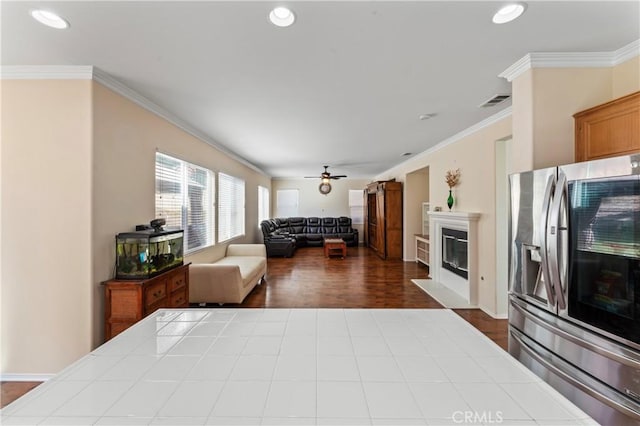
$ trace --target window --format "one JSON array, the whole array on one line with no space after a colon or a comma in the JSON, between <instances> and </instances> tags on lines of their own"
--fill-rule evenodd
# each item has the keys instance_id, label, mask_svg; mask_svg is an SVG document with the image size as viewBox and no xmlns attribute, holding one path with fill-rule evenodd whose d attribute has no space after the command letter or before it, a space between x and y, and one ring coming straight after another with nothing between
<instances>
[{"instance_id":1,"label":"window","mask_svg":"<svg viewBox=\"0 0 640 426\"><path fill-rule=\"evenodd\" d=\"M165 218L167 226L183 229L185 234L186 253L214 244L213 231L214 227L213 188L213 173L206 169L161 153L156 153L155 192L155 213L157 218Z\"/></svg>"},{"instance_id":2,"label":"window","mask_svg":"<svg viewBox=\"0 0 640 426\"><path fill-rule=\"evenodd\" d=\"M349 205L350 215L353 224L363 224L364 195L362 190L349 190Z\"/></svg>"},{"instance_id":3,"label":"window","mask_svg":"<svg viewBox=\"0 0 640 426\"><path fill-rule=\"evenodd\" d=\"M258 186L258 225L264 220L269 219L270 202L269 197L269 189L265 187Z\"/></svg>"},{"instance_id":4,"label":"window","mask_svg":"<svg viewBox=\"0 0 640 426\"><path fill-rule=\"evenodd\" d=\"M285 190L278 190L276 199L277 207L277 212L276 216L285 218L288 217L294 217L298 216L298 189L287 189Z\"/></svg>"},{"instance_id":5,"label":"window","mask_svg":"<svg viewBox=\"0 0 640 426\"><path fill-rule=\"evenodd\" d=\"M221 173L218 173L218 241L222 242L244 234L245 230L245 181L238 178Z\"/></svg>"}]
</instances>

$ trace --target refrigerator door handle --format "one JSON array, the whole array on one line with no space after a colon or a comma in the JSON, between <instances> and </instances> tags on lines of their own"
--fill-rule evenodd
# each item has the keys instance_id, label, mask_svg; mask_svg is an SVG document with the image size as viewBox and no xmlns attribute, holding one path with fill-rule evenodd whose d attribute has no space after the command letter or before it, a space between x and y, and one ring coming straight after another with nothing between
<instances>
[{"instance_id":1,"label":"refrigerator door handle","mask_svg":"<svg viewBox=\"0 0 640 426\"><path fill-rule=\"evenodd\" d=\"M551 202L552 193L555 182L555 176L550 175L547 180L542 209L541 222L539 230L540 248L539 252L541 259L542 278L544 282L549 306L555 309L556 299L552 286L549 268L549 263L547 237L547 230L549 218L549 210Z\"/></svg>"},{"instance_id":2,"label":"refrigerator door handle","mask_svg":"<svg viewBox=\"0 0 640 426\"><path fill-rule=\"evenodd\" d=\"M553 286L558 307L562 310L566 309L566 303L564 295L564 289L566 288L564 275L561 270L561 256L563 256L560 245L562 240L560 232L568 229L561 226L562 203L567 200L567 179L565 174L560 171L556 185L553 199L550 210L549 229L549 271L551 275L551 281Z\"/></svg>"},{"instance_id":3,"label":"refrigerator door handle","mask_svg":"<svg viewBox=\"0 0 640 426\"><path fill-rule=\"evenodd\" d=\"M580 377L574 375L554 363L553 360L540 353L527 342L528 338L518 331L514 329L509 329L510 337L519 343L521 348L532 358L542 366L578 389L610 407L630 417L634 421L640 420L640 415L634 400L626 401L603 386L599 389L588 383L583 382ZM588 380L590 376L583 374L584 378Z\"/></svg>"},{"instance_id":4,"label":"refrigerator door handle","mask_svg":"<svg viewBox=\"0 0 640 426\"><path fill-rule=\"evenodd\" d=\"M541 318L533 312L531 312L520 302L513 303L513 300L510 304L518 313L528 320L532 321L536 326L544 329L553 334L557 335L566 340L587 350L598 354L614 361L620 364L636 369L640 369L640 361L634 358L633 355L616 352L595 343L587 340L573 333L568 332L559 327L559 326Z\"/></svg>"}]
</instances>

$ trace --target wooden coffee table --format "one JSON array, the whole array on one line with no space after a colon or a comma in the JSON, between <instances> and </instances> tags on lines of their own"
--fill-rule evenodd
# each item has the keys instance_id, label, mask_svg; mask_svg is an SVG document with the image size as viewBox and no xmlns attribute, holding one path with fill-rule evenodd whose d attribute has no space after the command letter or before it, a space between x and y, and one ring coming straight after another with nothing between
<instances>
[{"instance_id":1,"label":"wooden coffee table","mask_svg":"<svg viewBox=\"0 0 640 426\"><path fill-rule=\"evenodd\" d=\"M338 252L343 260L346 255L346 244L343 239L335 238L324 238L324 255L328 258L331 254L335 254Z\"/></svg>"}]
</instances>

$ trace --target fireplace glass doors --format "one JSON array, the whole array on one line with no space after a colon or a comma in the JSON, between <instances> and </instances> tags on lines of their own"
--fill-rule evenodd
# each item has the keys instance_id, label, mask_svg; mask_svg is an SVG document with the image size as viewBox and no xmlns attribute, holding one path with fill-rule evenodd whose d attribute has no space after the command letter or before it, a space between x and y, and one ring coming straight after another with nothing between
<instances>
[{"instance_id":1,"label":"fireplace glass doors","mask_svg":"<svg viewBox=\"0 0 640 426\"><path fill-rule=\"evenodd\" d=\"M467 232L464 231L446 228L442 228L442 267L465 279L468 279L468 241Z\"/></svg>"}]
</instances>

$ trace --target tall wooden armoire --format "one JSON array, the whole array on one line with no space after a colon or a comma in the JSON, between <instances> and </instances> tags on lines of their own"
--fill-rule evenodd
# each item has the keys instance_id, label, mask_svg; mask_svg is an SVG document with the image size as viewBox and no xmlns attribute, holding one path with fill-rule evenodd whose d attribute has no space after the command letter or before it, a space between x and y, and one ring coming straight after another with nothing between
<instances>
[{"instance_id":1,"label":"tall wooden armoire","mask_svg":"<svg viewBox=\"0 0 640 426\"><path fill-rule=\"evenodd\" d=\"M364 236L365 244L373 250L383 259L402 259L403 251L402 183L393 181L380 181L369 184L364 191L365 202L364 217Z\"/></svg>"}]
</instances>

